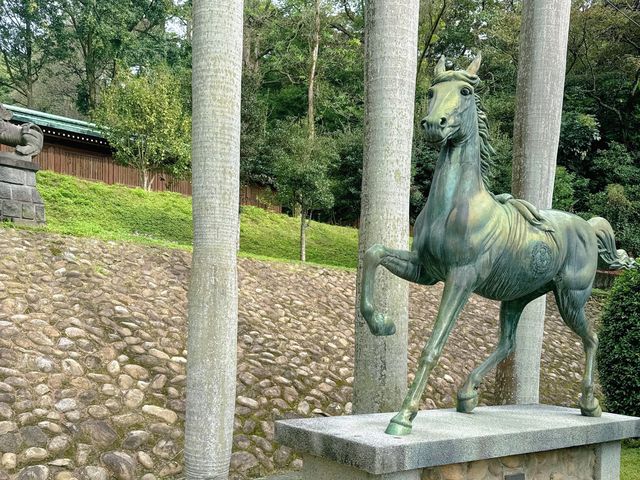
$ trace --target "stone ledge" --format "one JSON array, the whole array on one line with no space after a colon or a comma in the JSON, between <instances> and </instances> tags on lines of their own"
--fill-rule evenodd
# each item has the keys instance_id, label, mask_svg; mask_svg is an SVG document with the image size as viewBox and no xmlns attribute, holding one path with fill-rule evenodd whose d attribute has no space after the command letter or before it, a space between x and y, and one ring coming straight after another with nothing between
<instances>
[{"instance_id":1,"label":"stone ledge","mask_svg":"<svg viewBox=\"0 0 640 480\"><path fill-rule=\"evenodd\" d=\"M258 480L302 480L302 474L299 472L289 472L285 473L275 474L273 475L259 478Z\"/></svg>"},{"instance_id":2,"label":"stone ledge","mask_svg":"<svg viewBox=\"0 0 640 480\"><path fill-rule=\"evenodd\" d=\"M373 474L380 474L536 452L615 441L640 435L640 418L605 413L599 418L582 417L577 409L543 405L478 407L472 414L457 413L454 409L420 411L414 421L412 434L404 437L385 435L384 430L394 413L276 421L276 441L301 452L355 467Z\"/></svg>"},{"instance_id":3,"label":"stone ledge","mask_svg":"<svg viewBox=\"0 0 640 480\"><path fill-rule=\"evenodd\" d=\"M17 155L12 153L2 152L0 154L0 166L5 166L31 171L37 171L40 169L39 164L33 161L25 160Z\"/></svg>"}]
</instances>

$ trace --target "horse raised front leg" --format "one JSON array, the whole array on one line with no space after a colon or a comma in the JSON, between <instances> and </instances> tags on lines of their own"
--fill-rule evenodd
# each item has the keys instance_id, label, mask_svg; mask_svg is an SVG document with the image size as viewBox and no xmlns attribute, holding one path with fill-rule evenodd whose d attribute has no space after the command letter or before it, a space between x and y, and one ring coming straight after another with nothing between
<instances>
[{"instance_id":1,"label":"horse raised front leg","mask_svg":"<svg viewBox=\"0 0 640 480\"><path fill-rule=\"evenodd\" d=\"M421 355L417 372L415 378L403 403L402 408L392 419L386 430L386 434L397 435L405 435L411 432L412 422L416 415L429 375L439 358L450 333L460 312L474 289L477 276L474 267L465 267L453 270L447 277L439 310L431 336Z\"/></svg>"},{"instance_id":2,"label":"horse raised front leg","mask_svg":"<svg viewBox=\"0 0 640 480\"><path fill-rule=\"evenodd\" d=\"M429 284L435 283L436 280L425 276L416 252L390 249L376 243L367 250L364 257L363 266L362 287L360 301L360 310L367 323L372 334L379 336L391 335L395 333L395 324L382 313L375 310L374 305L374 295L375 275L377 267L381 265L395 275L406 280L416 283Z\"/></svg>"}]
</instances>

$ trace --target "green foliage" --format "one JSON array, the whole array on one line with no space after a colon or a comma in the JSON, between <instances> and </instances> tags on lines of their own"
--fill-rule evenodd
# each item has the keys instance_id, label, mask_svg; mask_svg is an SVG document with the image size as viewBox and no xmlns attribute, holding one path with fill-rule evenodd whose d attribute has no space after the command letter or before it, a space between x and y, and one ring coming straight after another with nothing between
<instances>
[{"instance_id":1,"label":"green foliage","mask_svg":"<svg viewBox=\"0 0 640 480\"><path fill-rule=\"evenodd\" d=\"M510 136L502 132L497 128L492 128L492 138L491 143L495 152L491 157L493 164L491 171L491 175L490 190L496 194L507 193L511 192L512 160L512 156L513 144Z\"/></svg>"},{"instance_id":2,"label":"green foliage","mask_svg":"<svg viewBox=\"0 0 640 480\"><path fill-rule=\"evenodd\" d=\"M260 80L244 69L242 84L241 119L240 168L240 178L242 184L258 183L271 186L274 182L273 173L272 156L269 150L269 144L267 136L267 121L268 113L266 101L260 95Z\"/></svg>"},{"instance_id":3,"label":"green foliage","mask_svg":"<svg viewBox=\"0 0 640 480\"><path fill-rule=\"evenodd\" d=\"M575 203L574 194L574 184L576 180L576 175L568 171L565 167L560 166L556 168L553 197L553 208L571 212Z\"/></svg>"},{"instance_id":4,"label":"green foliage","mask_svg":"<svg viewBox=\"0 0 640 480\"><path fill-rule=\"evenodd\" d=\"M591 196L591 202L589 208L591 214L604 217L612 224L616 237L617 244L619 248L623 248L633 255L636 256L640 255L640 225L639 221L640 215L640 197L630 198L628 191L634 192L631 188L627 189L623 186L618 184L611 184L606 187L605 192L599 192Z\"/></svg>"},{"instance_id":5,"label":"green foliage","mask_svg":"<svg viewBox=\"0 0 640 480\"><path fill-rule=\"evenodd\" d=\"M274 150L274 173L278 199L293 211L300 212L304 215L313 210L331 208L334 201L332 190L332 182L329 176L330 168L336 160L335 143L329 137L309 137L306 127L298 122L283 122L276 131L273 141L278 145Z\"/></svg>"},{"instance_id":6,"label":"green foliage","mask_svg":"<svg viewBox=\"0 0 640 480\"><path fill-rule=\"evenodd\" d=\"M361 128L346 130L336 138L337 162L331 165L330 176L333 181L332 191L334 198L334 205L329 216L325 216L323 220L346 225L355 225L360 218L360 202L362 178L363 156L363 132Z\"/></svg>"},{"instance_id":7,"label":"green foliage","mask_svg":"<svg viewBox=\"0 0 640 480\"><path fill-rule=\"evenodd\" d=\"M38 174L38 188L45 202L47 218L46 230L59 233L110 240L123 241L177 248L190 249L193 237L190 198L172 192L152 192L120 186L84 181L77 178L41 170ZM240 253L246 255L273 258L290 261L298 260L299 253L299 221L286 215L268 212L254 207L243 207L241 214L241 230ZM357 260L358 234L356 229L323 224L312 221L307 229L307 260L314 263L355 268Z\"/></svg>"},{"instance_id":8,"label":"green foliage","mask_svg":"<svg viewBox=\"0 0 640 480\"><path fill-rule=\"evenodd\" d=\"M61 61L70 77L75 77L76 91L76 103L80 112L87 114L96 107L99 91L103 85L115 76L117 66L121 64L130 67L148 66L165 60L171 44L170 35L166 32L165 25L174 10L169 2L159 2L152 0L133 0L126 2L115 0L60 0L55 3L57 20L54 31L56 43L64 52Z\"/></svg>"},{"instance_id":9,"label":"green foliage","mask_svg":"<svg viewBox=\"0 0 640 480\"><path fill-rule=\"evenodd\" d=\"M610 296L602 315L602 324L599 334L600 343L598 351L598 366L600 382L606 401L607 408L610 412L634 416L640 416L640 352L640 276L639 269L626 272L616 280Z\"/></svg>"},{"instance_id":10,"label":"green foliage","mask_svg":"<svg viewBox=\"0 0 640 480\"><path fill-rule=\"evenodd\" d=\"M11 91L11 87L8 82L4 82L0 80L0 103L5 103L9 101ZM7 75L5 66L0 62L0 79L7 79Z\"/></svg>"},{"instance_id":11,"label":"green foliage","mask_svg":"<svg viewBox=\"0 0 640 480\"><path fill-rule=\"evenodd\" d=\"M640 68L637 36L640 10L624 3L574 2L571 20L562 130L557 163L566 169L558 172L554 205L588 217L598 214L609 217L623 247L639 252L637 203L640 199ZM6 0L0 4L5 9L29 6L38 29L31 34L36 51L51 54L51 61L41 70L33 90L35 108L73 117L90 112L118 72L154 72L157 65L167 65L175 82L174 93L187 113L191 111L189 84L191 61L189 32L192 2L85 0ZM242 100L241 182L275 186L277 167L282 175L284 158L303 148L286 139L290 131L282 126L306 119L314 24L314 3L306 0L245 0ZM416 121L423 117L428 107L426 95L435 63L441 54L446 54L449 68L463 68L479 49L483 54L480 91L490 121L492 144L496 150L490 189L498 194L511 190L511 156L522 2L505 2L501 0L420 0ZM322 0L320 16L320 45L315 84L315 123L317 136L330 147L332 159L323 178L329 181L334 202L318 202L313 217L341 224L354 224L359 217L361 176L364 88L364 33L363 2L352 0ZM410 217L414 219L426 201L438 152L425 144L421 129L415 128ZM28 43L21 29L1 28L0 45L14 45L22 56ZM20 82L12 80L0 61L0 76L9 82L13 99L0 90L0 97L8 101L25 99L16 93ZM605 191L610 184L622 185L627 202L619 212L614 197ZM12 21L3 11L0 15L0 26ZM36 52L32 66L45 58ZM68 100L77 99L78 112ZM56 16L46 13L56 7ZM48 41L52 49L41 48Z\"/></svg>"},{"instance_id":12,"label":"green foliage","mask_svg":"<svg viewBox=\"0 0 640 480\"><path fill-rule=\"evenodd\" d=\"M0 5L0 50L3 68L0 74L0 85L12 89L18 96L18 101L31 108L35 100L34 93L34 85L43 71L56 57L57 49L53 41L52 26L56 19L55 12L52 8L51 2L40 0L2 0Z\"/></svg>"},{"instance_id":13,"label":"green foliage","mask_svg":"<svg viewBox=\"0 0 640 480\"><path fill-rule=\"evenodd\" d=\"M421 136L421 131L416 128L416 133L414 137L412 157L412 181L410 193L410 219L413 224L425 204L430 190L432 180L439 154L438 149L432 145L426 143Z\"/></svg>"},{"instance_id":14,"label":"green foliage","mask_svg":"<svg viewBox=\"0 0 640 480\"><path fill-rule=\"evenodd\" d=\"M140 171L143 177L145 189L150 189L149 175L154 172L166 172L178 177L183 177L188 173L190 158L190 119L179 96L175 95L177 80L167 69L158 68L151 71L144 70L140 75L120 73L103 93L98 108L93 112L95 121L102 129L114 150L114 159L125 165L132 166Z\"/></svg>"},{"instance_id":15,"label":"green foliage","mask_svg":"<svg viewBox=\"0 0 640 480\"><path fill-rule=\"evenodd\" d=\"M598 150L593 157L592 164L592 180L595 187L599 190L610 184L633 185L637 185L640 181L640 165L636 165L632 156L624 145L614 141L609 144L607 149Z\"/></svg>"},{"instance_id":16,"label":"green foliage","mask_svg":"<svg viewBox=\"0 0 640 480\"><path fill-rule=\"evenodd\" d=\"M572 111L564 112L562 119L559 149L559 156L558 160L561 165L569 166L578 171L581 171L580 167L584 164L584 160L591 149L592 144L600 139L599 125L598 121L594 115Z\"/></svg>"}]
</instances>

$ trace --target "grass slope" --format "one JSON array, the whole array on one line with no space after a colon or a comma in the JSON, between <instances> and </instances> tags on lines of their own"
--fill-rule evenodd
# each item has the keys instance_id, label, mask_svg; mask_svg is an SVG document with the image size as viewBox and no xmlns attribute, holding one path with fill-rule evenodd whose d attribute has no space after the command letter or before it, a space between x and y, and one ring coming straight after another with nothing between
<instances>
[{"instance_id":1,"label":"grass slope","mask_svg":"<svg viewBox=\"0 0 640 480\"><path fill-rule=\"evenodd\" d=\"M191 218L191 199L171 192L146 192L140 189L80 180L74 177L41 170L38 174L38 188L45 202L47 219L46 230L77 236L86 236L109 240L117 240L179 248L191 248L193 233ZM242 207L240 254L294 261L299 260L299 220L285 215L275 214L253 207ZM307 258L310 262L344 267L355 268L357 260L357 229L312 222L307 231Z\"/></svg>"}]
</instances>

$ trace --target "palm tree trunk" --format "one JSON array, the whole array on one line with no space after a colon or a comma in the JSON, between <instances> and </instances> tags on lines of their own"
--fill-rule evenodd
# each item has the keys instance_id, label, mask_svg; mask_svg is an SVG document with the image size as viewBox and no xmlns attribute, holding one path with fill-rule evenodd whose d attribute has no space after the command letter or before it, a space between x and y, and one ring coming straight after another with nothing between
<instances>
[{"instance_id":1,"label":"palm tree trunk","mask_svg":"<svg viewBox=\"0 0 640 480\"><path fill-rule=\"evenodd\" d=\"M365 251L376 242L392 248L407 249L409 232L409 196L417 54L419 0L369 0L365 7L365 130L363 174L356 306L359 305L362 276L362 259ZM383 270L376 281L376 301L379 310L387 313L396 324L397 333L390 337L373 337L356 307L356 332L354 398L354 413L394 411L400 408L407 386L407 318L408 286L405 282Z\"/></svg>"},{"instance_id":2,"label":"palm tree trunk","mask_svg":"<svg viewBox=\"0 0 640 480\"><path fill-rule=\"evenodd\" d=\"M235 0L194 0L193 5L193 66L192 89L193 101L192 168L194 237L192 270L188 301L188 354L185 438L185 471L187 479L227 480L232 444L236 378L236 347L238 302L236 250L239 215L239 164L243 2Z\"/></svg>"},{"instance_id":3,"label":"palm tree trunk","mask_svg":"<svg viewBox=\"0 0 640 480\"><path fill-rule=\"evenodd\" d=\"M512 190L515 197L525 199L540 208L550 208L552 203L557 151L559 142L571 0L528 0L523 3L522 24L520 38L520 56L518 72L514 134ZM546 297L541 297L525 308L518 327L515 352L497 368L497 403L539 403L539 380Z\"/></svg>"},{"instance_id":4,"label":"palm tree trunk","mask_svg":"<svg viewBox=\"0 0 640 480\"><path fill-rule=\"evenodd\" d=\"M301 222L300 225L300 259L302 262L306 262L306 226L307 228L306 212L304 208L301 208L300 217Z\"/></svg>"}]
</instances>

